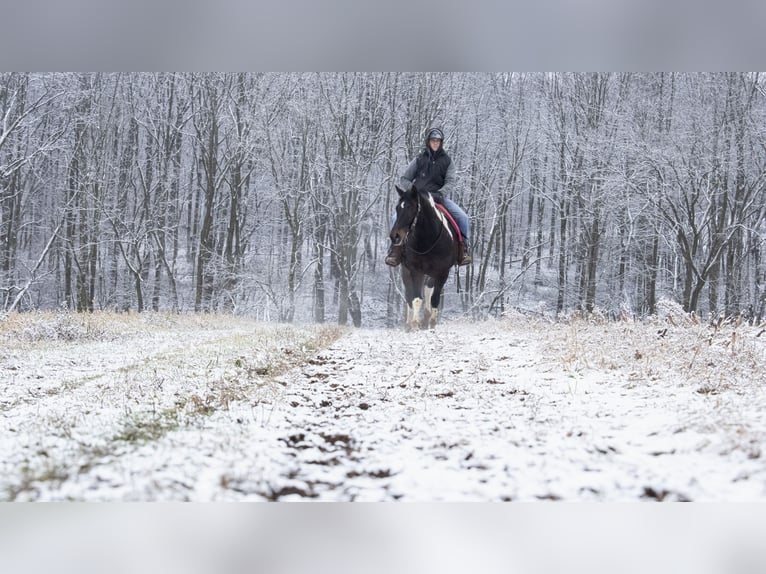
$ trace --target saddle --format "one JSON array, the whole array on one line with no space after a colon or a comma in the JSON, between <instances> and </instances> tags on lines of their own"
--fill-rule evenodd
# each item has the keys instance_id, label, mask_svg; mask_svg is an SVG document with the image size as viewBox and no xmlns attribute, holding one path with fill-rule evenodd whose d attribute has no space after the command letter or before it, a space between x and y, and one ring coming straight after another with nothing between
<instances>
[{"instance_id":1,"label":"saddle","mask_svg":"<svg viewBox=\"0 0 766 574\"><path fill-rule=\"evenodd\" d=\"M445 206L440 203L435 203L436 207L444 214L455 232L458 240L458 250L456 263L459 265L465 265L471 262L469 257L468 262L464 261L465 255L465 246L461 232L456 222Z\"/></svg>"},{"instance_id":2,"label":"saddle","mask_svg":"<svg viewBox=\"0 0 766 574\"><path fill-rule=\"evenodd\" d=\"M436 207L444 214L455 232L457 236L459 245L462 247L463 245L463 239L459 227L454 219L447 209L443 204L439 203L435 203Z\"/></svg>"}]
</instances>

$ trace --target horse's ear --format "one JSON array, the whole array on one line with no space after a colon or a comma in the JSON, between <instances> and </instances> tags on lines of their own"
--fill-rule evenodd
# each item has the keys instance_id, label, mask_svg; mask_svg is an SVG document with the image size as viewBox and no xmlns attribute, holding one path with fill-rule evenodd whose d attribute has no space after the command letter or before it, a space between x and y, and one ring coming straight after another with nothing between
<instances>
[{"instance_id":1,"label":"horse's ear","mask_svg":"<svg viewBox=\"0 0 766 574\"><path fill-rule=\"evenodd\" d=\"M400 197L403 197L405 193L398 185L395 185L395 188L398 193Z\"/></svg>"}]
</instances>

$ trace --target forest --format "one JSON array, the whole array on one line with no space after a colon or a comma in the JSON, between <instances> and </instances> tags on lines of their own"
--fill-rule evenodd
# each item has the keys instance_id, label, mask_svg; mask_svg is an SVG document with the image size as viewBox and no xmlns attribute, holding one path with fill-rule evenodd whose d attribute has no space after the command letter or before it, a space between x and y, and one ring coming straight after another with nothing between
<instances>
[{"instance_id":1,"label":"forest","mask_svg":"<svg viewBox=\"0 0 766 574\"><path fill-rule=\"evenodd\" d=\"M214 312L248 314L267 321L394 325L402 320L402 295L398 273L383 264L399 176L423 145L427 128L440 126L460 178L455 199L471 216L473 265L455 270L446 287L449 306L471 318L498 316L511 309L558 315L574 311L643 317L654 314L662 298L678 302L685 311L712 319L737 316L760 322L766 310L766 193L766 94L761 73L0 73L0 312L40 310Z\"/></svg>"}]
</instances>

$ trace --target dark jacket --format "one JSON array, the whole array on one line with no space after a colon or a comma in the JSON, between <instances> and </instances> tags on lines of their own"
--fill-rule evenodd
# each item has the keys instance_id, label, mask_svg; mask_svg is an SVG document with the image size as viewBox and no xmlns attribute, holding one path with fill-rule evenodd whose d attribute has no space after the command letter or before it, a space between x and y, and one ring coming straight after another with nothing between
<instances>
[{"instance_id":1,"label":"dark jacket","mask_svg":"<svg viewBox=\"0 0 766 574\"><path fill-rule=\"evenodd\" d=\"M441 146L435 153L428 146L411 162L400 179L400 187L406 191L414 184L417 189L432 192L439 191L447 197L453 191L455 180L455 167L449 156Z\"/></svg>"}]
</instances>

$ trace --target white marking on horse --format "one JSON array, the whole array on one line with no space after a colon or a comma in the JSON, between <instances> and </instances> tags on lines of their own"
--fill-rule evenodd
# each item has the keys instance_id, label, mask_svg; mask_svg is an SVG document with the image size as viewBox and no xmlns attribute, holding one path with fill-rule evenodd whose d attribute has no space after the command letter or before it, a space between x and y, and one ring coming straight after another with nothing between
<instances>
[{"instance_id":1,"label":"white marking on horse","mask_svg":"<svg viewBox=\"0 0 766 574\"><path fill-rule=\"evenodd\" d=\"M425 308L427 313L430 315L432 311L432 296L434 291L433 287L427 286L424 289Z\"/></svg>"},{"instance_id":2,"label":"white marking on horse","mask_svg":"<svg viewBox=\"0 0 766 574\"><path fill-rule=\"evenodd\" d=\"M414 328L419 326L419 319L421 311L423 301L420 297L413 299L411 305L408 306L407 313L407 322L409 326Z\"/></svg>"},{"instance_id":3,"label":"white marking on horse","mask_svg":"<svg viewBox=\"0 0 766 574\"><path fill-rule=\"evenodd\" d=\"M424 287L425 309L425 315L424 319L425 323L432 327L435 325L437 319L438 309L433 307L432 306L432 296L435 288L428 286Z\"/></svg>"},{"instance_id":4,"label":"white marking on horse","mask_svg":"<svg viewBox=\"0 0 766 574\"><path fill-rule=\"evenodd\" d=\"M454 239L452 231L451 226L448 220L441 210L436 205L432 195L429 193L428 198L432 208L436 213L443 225L447 231L451 239Z\"/></svg>"}]
</instances>

